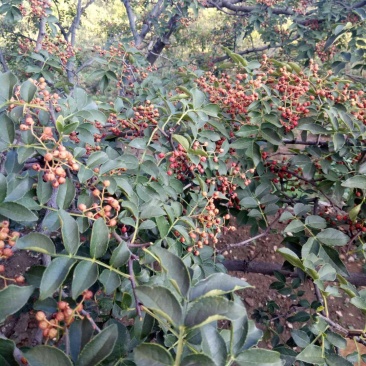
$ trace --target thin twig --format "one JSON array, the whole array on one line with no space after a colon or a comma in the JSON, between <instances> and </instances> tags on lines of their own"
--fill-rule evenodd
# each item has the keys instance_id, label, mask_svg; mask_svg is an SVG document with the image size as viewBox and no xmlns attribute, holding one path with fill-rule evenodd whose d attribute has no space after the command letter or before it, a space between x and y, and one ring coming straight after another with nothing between
<instances>
[{"instance_id":1,"label":"thin twig","mask_svg":"<svg viewBox=\"0 0 366 366\"><path fill-rule=\"evenodd\" d=\"M128 261L128 264L130 279L131 284L134 298L135 300L136 312L140 319L142 318L141 306L138 299L136 292L136 284L134 272L133 267L133 259L130 257Z\"/></svg>"},{"instance_id":2,"label":"thin twig","mask_svg":"<svg viewBox=\"0 0 366 366\"><path fill-rule=\"evenodd\" d=\"M277 214L277 216L268 226L264 232L253 237L238 243L230 244L227 245L227 247L231 248L235 247L239 247L244 246L260 238L268 235L273 226L277 223L280 218L282 214L285 210L279 210Z\"/></svg>"},{"instance_id":3,"label":"thin twig","mask_svg":"<svg viewBox=\"0 0 366 366\"><path fill-rule=\"evenodd\" d=\"M101 330L97 325L94 320L91 316L87 311L83 309L82 311L81 309L81 314L85 316L92 325L93 329L97 331L99 334L101 331Z\"/></svg>"}]
</instances>

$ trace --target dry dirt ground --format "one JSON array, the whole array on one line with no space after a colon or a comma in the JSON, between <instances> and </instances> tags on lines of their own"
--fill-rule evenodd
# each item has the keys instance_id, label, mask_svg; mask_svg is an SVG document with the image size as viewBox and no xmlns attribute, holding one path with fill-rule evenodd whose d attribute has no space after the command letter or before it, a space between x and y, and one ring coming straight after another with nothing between
<instances>
[{"instance_id":1,"label":"dry dirt ground","mask_svg":"<svg viewBox=\"0 0 366 366\"><path fill-rule=\"evenodd\" d=\"M217 248L224 254L226 259L241 260L254 260L260 262L274 263L283 264L284 260L280 254L276 253L277 248L280 248L283 237L281 233L282 227L277 225L277 230L278 234L270 234L266 237L262 237L249 245L230 249L229 245L241 242L250 237L248 231L248 227L240 227L234 232L229 232L229 234L220 238ZM269 289L270 284L277 280L274 276L270 276L256 273L230 272L234 276L244 279L254 287L244 290L240 294L246 306L248 313L252 315L256 308L265 306L267 301L273 300L279 305L281 314L288 312L291 313L291 306L294 302L286 296L281 295L275 290ZM328 304L330 320L331 319L345 328L354 329L362 329L365 325L365 315L351 304L348 297L331 297ZM349 272L361 273L363 262L350 256L346 253L342 253ZM300 297L311 302L317 299L312 282L308 281L298 288L305 291L304 297ZM286 342L290 334L291 329L299 327L299 323L284 323L285 329L281 341ZM349 340L347 348L342 353L347 355L355 351L356 347L353 340ZM362 354L366 354L366 347L361 345L357 345ZM270 342L264 343L261 345L271 348ZM366 365L366 362L360 365Z\"/></svg>"}]
</instances>

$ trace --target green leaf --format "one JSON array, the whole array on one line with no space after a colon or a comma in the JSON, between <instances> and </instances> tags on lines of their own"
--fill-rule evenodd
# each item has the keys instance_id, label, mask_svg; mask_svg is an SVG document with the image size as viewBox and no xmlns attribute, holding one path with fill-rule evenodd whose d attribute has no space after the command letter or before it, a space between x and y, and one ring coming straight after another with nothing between
<instances>
[{"instance_id":1,"label":"green leaf","mask_svg":"<svg viewBox=\"0 0 366 366\"><path fill-rule=\"evenodd\" d=\"M251 349L243 352L238 355L235 360L239 366L281 366L283 365L282 361L280 357L280 353L273 351L262 349Z\"/></svg>"},{"instance_id":2,"label":"green leaf","mask_svg":"<svg viewBox=\"0 0 366 366\"><path fill-rule=\"evenodd\" d=\"M53 191L51 182L46 181L48 182L43 181L42 177L42 173L40 173L38 177L37 187L36 191L38 200L41 205L43 205L47 203L50 199L52 195L52 191Z\"/></svg>"},{"instance_id":3,"label":"green leaf","mask_svg":"<svg viewBox=\"0 0 366 366\"><path fill-rule=\"evenodd\" d=\"M34 97L37 90L37 88L34 84L34 83L28 80L21 85L20 92L21 99L28 103L32 101Z\"/></svg>"},{"instance_id":4,"label":"green leaf","mask_svg":"<svg viewBox=\"0 0 366 366\"><path fill-rule=\"evenodd\" d=\"M177 291L181 293L183 297L186 297L190 287L190 277L187 268L181 259L175 255L168 251L162 248L158 247L153 247L152 251L158 256L160 260L160 264L167 272L169 280L171 281Z\"/></svg>"},{"instance_id":5,"label":"green leaf","mask_svg":"<svg viewBox=\"0 0 366 366\"><path fill-rule=\"evenodd\" d=\"M17 78L10 72L5 72L7 73L0 74L0 86L1 84L0 93L0 100L1 104L8 100L12 97L13 93L14 86L15 86L17 82Z\"/></svg>"},{"instance_id":6,"label":"green leaf","mask_svg":"<svg viewBox=\"0 0 366 366\"><path fill-rule=\"evenodd\" d=\"M291 323L298 322L307 322L310 318L310 314L304 311L300 311L294 315L287 318L287 321Z\"/></svg>"},{"instance_id":7,"label":"green leaf","mask_svg":"<svg viewBox=\"0 0 366 366\"><path fill-rule=\"evenodd\" d=\"M72 363L68 356L62 351L56 347L40 345L32 348L28 349L24 354L29 366L72 366Z\"/></svg>"},{"instance_id":8,"label":"green leaf","mask_svg":"<svg viewBox=\"0 0 366 366\"><path fill-rule=\"evenodd\" d=\"M238 319L242 317L243 311L243 306L238 304L223 297L204 297L197 300L190 305L189 309L184 322L185 326L192 328L196 328L210 323L214 321L226 319L230 320L234 320Z\"/></svg>"},{"instance_id":9,"label":"green leaf","mask_svg":"<svg viewBox=\"0 0 366 366\"><path fill-rule=\"evenodd\" d=\"M193 106L195 110L199 109L203 104L204 103L206 98L204 93L198 89L193 89L191 90L190 90L193 100Z\"/></svg>"},{"instance_id":10,"label":"green leaf","mask_svg":"<svg viewBox=\"0 0 366 366\"><path fill-rule=\"evenodd\" d=\"M315 215L311 215L306 217L305 224L306 225L313 228L318 229L322 229L326 228L327 224L325 219L319 216Z\"/></svg>"},{"instance_id":11,"label":"green leaf","mask_svg":"<svg viewBox=\"0 0 366 366\"><path fill-rule=\"evenodd\" d=\"M52 241L48 236L38 233L30 233L18 239L16 243L16 248L26 250L31 250L42 253L51 255L56 253L55 247Z\"/></svg>"},{"instance_id":12,"label":"green leaf","mask_svg":"<svg viewBox=\"0 0 366 366\"><path fill-rule=\"evenodd\" d=\"M266 128L268 129L263 129L262 132L261 132L264 139L274 145L280 145L282 144L282 140L275 130Z\"/></svg>"},{"instance_id":13,"label":"green leaf","mask_svg":"<svg viewBox=\"0 0 366 366\"><path fill-rule=\"evenodd\" d=\"M318 234L316 237L320 242L330 246L343 246L347 244L349 240L349 238L347 235L340 231L332 228L327 228Z\"/></svg>"},{"instance_id":14,"label":"green leaf","mask_svg":"<svg viewBox=\"0 0 366 366\"><path fill-rule=\"evenodd\" d=\"M38 220L38 217L30 210L24 206L14 202L4 202L0 204L0 215L1 215L11 220L22 222L22 221L27 222L34 221Z\"/></svg>"},{"instance_id":15,"label":"green leaf","mask_svg":"<svg viewBox=\"0 0 366 366\"><path fill-rule=\"evenodd\" d=\"M215 273L204 279L198 282L195 286L191 288L189 299L192 301L200 297L215 296L223 295L229 293L246 288L251 287L247 282L237 278L224 273Z\"/></svg>"},{"instance_id":16,"label":"green leaf","mask_svg":"<svg viewBox=\"0 0 366 366\"><path fill-rule=\"evenodd\" d=\"M300 259L296 254L296 253L291 250L287 248L281 248L277 250L286 260L294 266L299 268L305 271L305 268Z\"/></svg>"},{"instance_id":17,"label":"green leaf","mask_svg":"<svg viewBox=\"0 0 366 366\"><path fill-rule=\"evenodd\" d=\"M326 355L325 359L328 366L353 366L354 364L342 357L336 354L328 354L330 355Z\"/></svg>"},{"instance_id":18,"label":"green leaf","mask_svg":"<svg viewBox=\"0 0 366 366\"><path fill-rule=\"evenodd\" d=\"M220 110L220 107L218 105L214 104L211 103L204 106L202 110L209 116L216 117L217 117L218 114Z\"/></svg>"},{"instance_id":19,"label":"green leaf","mask_svg":"<svg viewBox=\"0 0 366 366\"><path fill-rule=\"evenodd\" d=\"M225 342L221 335L219 333L215 326L209 325L201 327L202 343L202 350L205 354L210 356L213 361L215 366L220 366L225 364L227 356L227 350Z\"/></svg>"},{"instance_id":20,"label":"green leaf","mask_svg":"<svg viewBox=\"0 0 366 366\"><path fill-rule=\"evenodd\" d=\"M333 135L333 138L334 150L337 152L343 147L346 141L345 137L344 135L340 133L337 133Z\"/></svg>"},{"instance_id":21,"label":"green leaf","mask_svg":"<svg viewBox=\"0 0 366 366\"><path fill-rule=\"evenodd\" d=\"M171 291L164 287L160 286L156 286L152 287L148 286L138 286L136 289L137 296L143 305L168 320L171 324L180 325L182 322L182 308L178 301Z\"/></svg>"},{"instance_id":22,"label":"green leaf","mask_svg":"<svg viewBox=\"0 0 366 366\"><path fill-rule=\"evenodd\" d=\"M96 281L98 277L98 265L90 261L86 261L82 260L84 261L79 262L74 271L73 276L71 290L71 294L73 299L75 299L84 291L91 287Z\"/></svg>"},{"instance_id":23,"label":"green leaf","mask_svg":"<svg viewBox=\"0 0 366 366\"><path fill-rule=\"evenodd\" d=\"M304 230L304 224L299 220L295 219L290 222L290 224L288 224L284 230L286 232L296 233Z\"/></svg>"},{"instance_id":24,"label":"green leaf","mask_svg":"<svg viewBox=\"0 0 366 366\"><path fill-rule=\"evenodd\" d=\"M366 190L366 175L356 175L358 176L354 176L348 179L344 182L342 184L343 187L352 188L357 188Z\"/></svg>"},{"instance_id":25,"label":"green leaf","mask_svg":"<svg viewBox=\"0 0 366 366\"><path fill-rule=\"evenodd\" d=\"M155 219L160 235L161 238L165 238L166 236L169 232L170 226L169 222L165 217L161 216L157 217Z\"/></svg>"},{"instance_id":26,"label":"green leaf","mask_svg":"<svg viewBox=\"0 0 366 366\"><path fill-rule=\"evenodd\" d=\"M90 243L90 253L93 258L99 258L103 256L106 252L108 247L109 239L109 230L103 218L98 218L93 225L91 238Z\"/></svg>"},{"instance_id":27,"label":"green leaf","mask_svg":"<svg viewBox=\"0 0 366 366\"><path fill-rule=\"evenodd\" d=\"M310 343L310 338L306 332L301 330L294 330L290 332L293 339L297 346L303 348L307 347Z\"/></svg>"},{"instance_id":28,"label":"green leaf","mask_svg":"<svg viewBox=\"0 0 366 366\"><path fill-rule=\"evenodd\" d=\"M27 302L30 296L32 295L34 288L33 286L24 286L8 285L7 287L0 291L0 324L10 315L14 314L24 306Z\"/></svg>"},{"instance_id":29,"label":"green leaf","mask_svg":"<svg viewBox=\"0 0 366 366\"><path fill-rule=\"evenodd\" d=\"M2 174L0 172L0 203L3 202L6 197L7 193L7 181L6 177Z\"/></svg>"},{"instance_id":30,"label":"green leaf","mask_svg":"<svg viewBox=\"0 0 366 366\"><path fill-rule=\"evenodd\" d=\"M76 254L80 244L80 239L78 227L77 222L73 219L69 213L63 210L59 210L59 216L61 224L61 229L63 244L65 248L69 254Z\"/></svg>"},{"instance_id":31,"label":"green leaf","mask_svg":"<svg viewBox=\"0 0 366 366\"><path fill-rule=\"evenodd\" d=\"M5 202L14 202L19 200L24 197L26 193L27 193L31 190L33 181L27 178L23 179L17 179L12 182L15 184L9 184L8 187L7 196L5 200ZM10 192L8 190L12 189Z\"/></svg>"},{"instance_id":32,"label":"green leaf","mask_svg":"<svg viewBox=\"0 0 366 366\"><path fill-rule=\"evenodd\" d=\"M99 281L101 282L104 287L106 294L107 295L111 295L116 289L118 287L121 285L121 280L120 276L116 273L105 268L99 277Z\"/></svg>"},{"instance_id":33,"label":"green leaf","mask_svg":"<svg viewBox=\"0 0 366 366\"><path fill-rule=\"evenodd\" d=\"M350 301L353 305L362 310L366 311L366 299L361 297L353 297Z\"/></svg>"},{"instance_id":34,"label":"green leaf","mask_svg":"<svg viewBox=\"0 0 366 366\"><path fill-rule=\"evenodd\" d=\"M61 209L68 209L75 197L76 191L74 184L69 178L66 178L66 182L59 187L57 194L56 200L57 206Z\"/></svg>"},{"instance_id":35,"label":"green leaf","mask_svg":"<svg viewBox=\"0 0 366 366\"><path fill-rule=\"evenodd\" d=\"M146 219L155 217L164 216L166 215L165 211L160 207L155 204L149 204L144 208L142 210L140 216L141 219Z\"/></svg>"},{"instance_id":36,"label":"green leaf","mask_svg":"<svg viewBox=\"0 0 366 366\"><path fill-rule=\"evenodd\" d=\"M176 140L187 152L190 146L190 144L189 142L184 136L173 134L172 136L174 140Z\"/></svg>"},{"instance_id":37,"label":"green leaf","mask_svg":"<svg viewBox=\"0 0 366 366\"><path fill-rule=\"evenodd\" d=\"M204 354L193 354L187 356L181 361L180 366L198 366L196 365L203 366L214 366L218 365L213 361L213 359ZM222 365L224 364L219 364Z\"/></svg>"},{"instance_id":38,"label":"green leaf","mask_svg":"<svg viewBox=\"0 0 366 366\"><path fill-rule=\"evenodd\" d=\"M90 321L85 317L81 320L78 319L73 322L69 328L70 348L70 354L73 361L76 362L80 352L84 347L90 340L93 335L94 331L93 327Z\"/></svg>"},{"instance_id":39,"label":"green leaf","mask_svg":"<svg viewBox=\"0 0 366 366\"><path fill-rule=\"evenodd\" d=\"M314 345L311 344L305 348L295 359L301 361L306 362L312 364L316 364L323 365L325 361L323 357L322 351L321 347Z\"/></svg>"},{"instance_id":40,"label":"green leaf","mask_svg":"<svg viewBox=\"0 0 366 366\"><path fill-rule=\"evenodd\" d=\"M363 203L361 202L360 204L353 207L348 213L350 219L354 222L356 219L361 209Z\"/></svg>"},{"instance_id":41,"label":"green leaf","mask_svg":"<svg viewBox=\"0 0 366 366\"><path fill-rule=\"evenodd\" d=\"M40 286L40 299L42 300L52 296L54 292L58 290L65 280L72 267L76 261L71 258L60 257L52 260L52 261L46 269L43 274Z\"/></svg>"},{"instance_id":42,"label":"green leaf","mask_svg":"<svg viewBox=\"0 0 366 366\"><path fill-rule=\"evenodd\" d=\"M112 324L104 329L89 342L85 346L81 352L75 366L95 366L99 365L102 361L110 355L115 345L116 341L118 337L118 329L116 325Z\"/></svg>"},{"instance_id":43,"label":"green leaf","mask_svg":"<svg viewBox=\"0 0 366 366\"><path fill-rule=\"evenodd\" d=\"M110 265L116 268L118 268L127 263L127 262L130 257L131 253L125 241L121 241L121 242L117 248L115 248L111 256L110 263Z\"/></svg>"},{"instance_id":44,"label":"green leaf","mask_svg":"<svg viewBox=\"0 0 366 366\"><path fill-rule=\"evenodd\" d=\"M134 354L134 360L137 366L171 366L174 364L174 360L170 354L165 348L158 344L148 343L143 343L136 348L135 347Z\"/></svg>"},{"instance_id":45,"label":"green leaf","mask_svg":"<svg viewBox=\"0 0 366 366\"><path fill-rule=\"evenodd\" d=\"M14 352L15 346L15 342L11 341L12 340L4 339L0 338L0 364L4 366L19 366L18 362L15 359L13 354Z\"/></svg>"},{"instance_id":46,"label":"green leaf","mask_svg":"<svg viewBox=\"0 0 366 366\"><path fill-rule=\"evenodd\" d=\"M15 129L13 121L4 113L0 114L0 124L1 128L0 141L0 152L7 150L8 150L9 146L8 145L12 144L14 140L15 134Z\"/></svg>"}]
</instances>

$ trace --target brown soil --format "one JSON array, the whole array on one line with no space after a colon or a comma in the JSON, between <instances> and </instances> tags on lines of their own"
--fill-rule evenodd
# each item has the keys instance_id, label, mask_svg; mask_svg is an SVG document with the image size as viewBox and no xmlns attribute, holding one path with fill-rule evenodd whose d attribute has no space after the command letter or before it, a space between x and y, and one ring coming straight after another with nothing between
<instances>
[{"instance_id":1,"label":"brown soil","mask_svg":"<svg viewBox=\"0 0 366 366\"><path fill-rule=\"evenodd\" d=\"M282 246L283 237L281 231L284 227L278 224L277 229L277 234L270 234L266 237L263 237L247 245L230 249L229 244L233 244L241 242L250 237L248 227L240 227L234 232L230 232L219 240L217 247L227 259L241 260L283 264L284 260L282 256L275 251ZM269 289L269 285L277 279L273 276L254 273L230 272L233 276L244 279L255 288L243 290L240 294L246 306L249 315L251 316L256 308L265 306L268 301L273 300L279 305L280 309L279 314L290 314L294 313L290 306L298 301L293 301L286 296L280 294L275 290ZM329 318L335 322L348 329L363 329L365 325L365 317L361 310L358 309L349 303L349 298L347 296L337 298L331 297L328 304L329 314ZM301 298L307 300L311 303L316 297L313 285L309 280L298 288L306 292ZM350 257L346 256L345 261L349 272L362 273L362 263L357 260L353 262L354 258L348 261ZM282 322L286 329L281 338L281 342L286 342L290 335L291 329L301 327L301 323L292 323ZM347 355L355 351L354 341L350 340L349 344L343 354ZM360 345L360 350L362 354L366 353L366 347ZM264 344L262 341L262 345L271 348L270 342Z\"/></svg>"}]
</instances>

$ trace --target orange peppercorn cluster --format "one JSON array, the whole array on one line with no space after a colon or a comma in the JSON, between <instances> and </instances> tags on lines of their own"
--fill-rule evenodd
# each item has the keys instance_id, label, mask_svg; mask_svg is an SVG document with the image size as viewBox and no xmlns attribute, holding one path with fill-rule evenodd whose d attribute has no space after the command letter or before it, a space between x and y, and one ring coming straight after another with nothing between
<instances>
[{"instance_id":1,"label":"orange peppercorn cluster","mask_svg":"<svg viewBox=\"0 0 366 366\"><path fill-rule=\"evenodd\" d=\"M5 261L10 258L13 254L13 248L16 243L16 240L20 237L20 233L16 231L10 229L9 221L2 221L0 224L0 259ZM8 281L14 282L18 284L22 284L25 282L25 278L21 275L17 276L14 278L8 278L4 276L6 268L5 264L0 264L0 279L4 280L5 287Z\"/></svg>"},{"instance_id":2,"label":"orange peppercorn cluster","mask_svg":"<svg viewBox=\"0 0 366 366\"><path fill-rule=\"evenodd\" d=\"M82 299L73 310L67 301L59 301L57 304L58 311L50 316L49 320L46 315L43 311L38 311L35 317L38 322L38 326L42 331L44 337L53 340L57 340L62 334L65 328L70 326L76 318L83 318L83 314L82 316L81 313L84 309L83 302L92 298L93 294L90 290L85 290Z\"/></svg>"},{"instance_id":3,"label":"orange peppercorn cluster","mask_svg":"<svg viewBox=\"0 0 366 366\"><path fill-rule=\"evenodd\" d=\"M134 117L129 119L121 119L117 118L117 114L111 113L108 119L108 123L114 125L108 130L117 136L125 135L126 139L132 139L143 135L145 129L151 126L156 126L158 122L159 112L149 100L146 100L145 105L141 105L137 107L133 107Z\"/></svg>"},{"instance_id":4,"label":"orange peppercorn cluster","mask_svg":"<svg viewBox=\"0 0 366 366\"><path fill-rule=\"evenodd\" d=\"M219 211L214 202L220 198L220 192L215 191L211 197L207 197L207 192L203 192L203 196L207 198L207 205L199 214L190 216L196 221L196 228L190 231L189 235L193 244L193 245L187 247L187 251L191 252L195 255L200 255L199 249L203 248L203 246L211 244L215 246L218 242L218 237L222 232L226 233L229 231L234 231L237 229L233 226L228 226L227 224L230 219L230 214L226 214L222 218ZM184 237L177 232L175 234L183 244L185 241Z\"/></svg>"},{"instance_id":5,"label":"orange peppercorn cluster","mask_svg":"<svg viewBox=\"0 0 366 366\"><path fill-rule=\"evenodd\" d=\"M56 149L47 152L44 156L44 168L38 163L33 164L32 167L35 171L44 171L43 177L44 181L51 182L53 187L56 188L60 185L65 183L67 174L66 169L69 169L75 172L79 171L79 165L74 158L72 154L63 145L59 145ZM43 135L46 133L44 131Z\"/></svg>"},{"instance_id":6,"label":"orange peppercorn cluster","mask_svg":"<svg viewBox=\"0 0 366 366\"><path fill-rule=\"evenodd\" d=\"M104 179L103 184L104 187L102 191L96 188L92 191L92 195L99 201L95 202L89 207L82 203L78 205L78 209L87 217L95 220L99 218L103 218L106 222L108 226L113 227L117 226L117 221L118 215L121 209L120 203L114 198L110 196L105 197L105 189L110 185L110 181Z\"/></svg>"}]
</instances>

